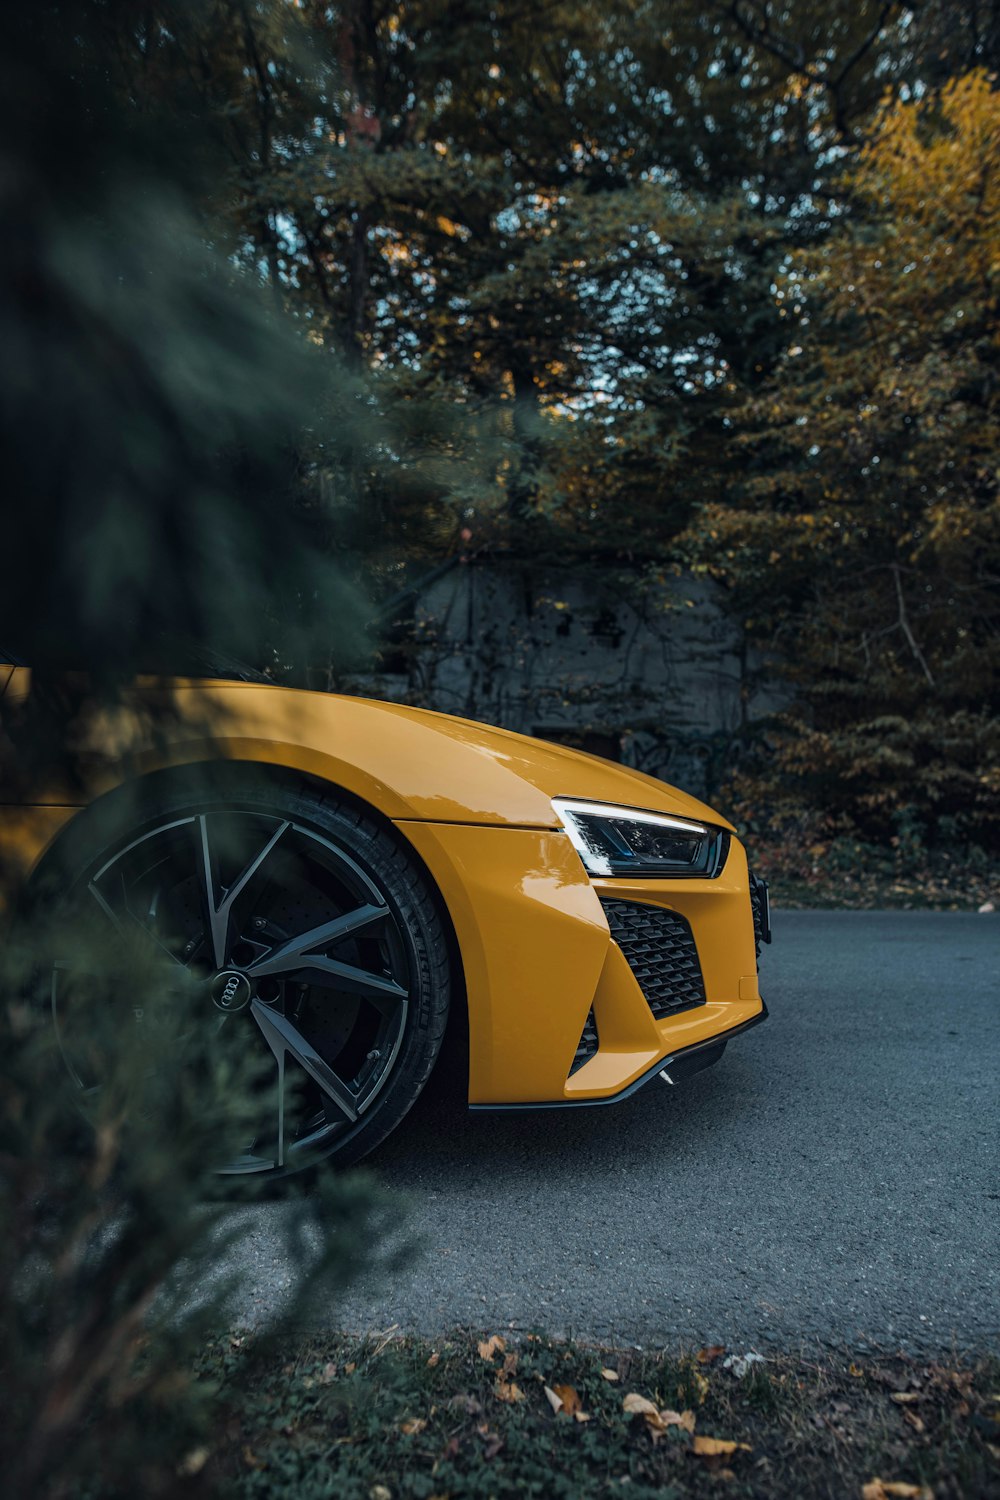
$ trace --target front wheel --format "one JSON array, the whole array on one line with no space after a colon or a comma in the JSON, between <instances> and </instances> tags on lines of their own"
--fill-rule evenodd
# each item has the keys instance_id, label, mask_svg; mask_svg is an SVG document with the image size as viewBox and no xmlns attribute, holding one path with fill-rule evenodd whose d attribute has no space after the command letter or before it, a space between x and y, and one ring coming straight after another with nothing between
<instances>
[{"instance_id":1,"label":"front wheel","mask_svg":"<svg viewBox=\"0 0 1000 1500\"><path fill-rule=\"evenodd\" d=\"M208 1041L225 1028L227 1042L262 1052L271 1076L244 1150L217 1163L220 1173L288 1175L331 1156L346 1165L373 1149L402 1120L430 1074L444 1034L449 1002L449 962L441 917L426 879L398 837L358 808L312 789L250 782L232 771L198 791L162 783L150 795L120 793L82 815L71 842L75 851L61 877L74 905L99 915L114 935L142 935L167 953L195 998L195 1015ZM83 1092L100 1086L100 1078L87 1074L86 1049L74 1045L68 990L56 973L52 987L53 1020L66 1064Z\"/></svg>"}]
</instances>

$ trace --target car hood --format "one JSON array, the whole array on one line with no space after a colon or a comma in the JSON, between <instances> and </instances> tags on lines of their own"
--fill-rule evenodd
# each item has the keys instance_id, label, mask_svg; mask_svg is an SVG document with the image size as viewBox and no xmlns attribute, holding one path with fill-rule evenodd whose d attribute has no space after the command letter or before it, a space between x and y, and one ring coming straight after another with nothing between
<instances>
[{"instance_id":1,"label":"car hood","mask_svg":"<svg viewBox=\"0 0 1000 1500\"><path fill-rule=\"evenodd\" d=\"M24 800L38 804L79 805L134 776L224 759L267 765L307 775L337 787L366 802L391 819L525 827L559 827L551 799L562 796L666 812L730 828L729 822L697 799L644 773L585 753L459 717L393 703L262 684L224 680L150 679L142 681L112 709L101 709L79 722L76 742L84 768L83 781L70 786L46 781ZM13 707L29 693L29 673L24 668L4 698Z\"/></svg>"},{"instance_id":2,"label":"car hood","mask_svg":"<svg viewBox=\"0 0 1000 1500\"><path fill-rule=\"evenodd\" d=\"M734 831L732 824L704 802L683 791L638 770L575 749L464 718L428 710L370 700L352 700L362 702L428 728L485 755L541 792L547 801L555 797L575 797L686 816Z\"/></svg>"}]
</instances>

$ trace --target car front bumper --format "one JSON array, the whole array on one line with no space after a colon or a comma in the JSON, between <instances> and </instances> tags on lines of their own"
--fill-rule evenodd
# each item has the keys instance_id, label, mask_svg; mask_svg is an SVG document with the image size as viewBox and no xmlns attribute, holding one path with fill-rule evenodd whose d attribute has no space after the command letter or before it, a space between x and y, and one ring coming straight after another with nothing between
<instances>
[{"instance_id":1,"label":"car front bumper","mask_svg":"<svg viewBox=\"0 0 1000 1500\"><path fill-rule=\"evenodd\" d=\"M619 1100L672 1063L678 1075L715 1060L710 1051L767 1015L757 985L755 930L746 854L734 837L724 870L713 880L591 880L563 830L402 821L396 825L426 864L448 907L460 952L468 1004L470 1053L469 1102L474 1107L597 1104ZM661 932L675 945L665 957L659 946ZM674 971L687 973L687 988L672 981ZM593 1032L597 1045L582 1048L582 1040Z\"/></svg>"}]
</instances>

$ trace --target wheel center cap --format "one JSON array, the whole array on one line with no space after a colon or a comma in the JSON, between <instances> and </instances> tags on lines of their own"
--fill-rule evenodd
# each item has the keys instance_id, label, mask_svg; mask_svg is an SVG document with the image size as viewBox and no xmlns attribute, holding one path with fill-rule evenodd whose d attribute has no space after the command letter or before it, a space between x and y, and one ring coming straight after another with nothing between
<instances>
[{"instance_id":1,"label":"wheel center cap","mask_svg":"<svg viewBox=\"0 0 1000 1500\"><path fill-rule=\"evenodd\" d=\"M234 970L221 971L212 982L211 991L213 1001L217 1008L227 1013L235 1013L245 1008L251 999L251 985L246 975Z\"/></svg>"}]
</instances>

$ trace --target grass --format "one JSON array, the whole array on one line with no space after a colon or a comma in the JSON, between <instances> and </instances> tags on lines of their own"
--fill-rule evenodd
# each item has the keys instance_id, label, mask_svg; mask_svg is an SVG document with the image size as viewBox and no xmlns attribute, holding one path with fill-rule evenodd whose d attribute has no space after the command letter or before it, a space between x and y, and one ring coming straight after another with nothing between
<instances>
[{"instance_id":1,"label":"grass","mask_svg":"<svg viewBox=\"0 0 1000 1500\"><path fill-rule=\"evenodd\" d=\"M588 1500L592 1497L800 1496L881 1500L887 1495L1000 1498L1000 1362L829 1359L820 1363L789 1355L753 1365L741 1376L725 1366L725 1350L675 1354L597 1348L529 1335L492 1340L463 1333L430 1343L389 1335L360 1341L339 1335L303 1341L292 1354L259 1351L251 1340L227 1339L206 1349L200 1376L218 1383L223 1416L214 1448L188 1456L187 1467L210 1492L304 1500L465 1500L537 1497L541 1500Z\"/></svg>"}]
</instances>

